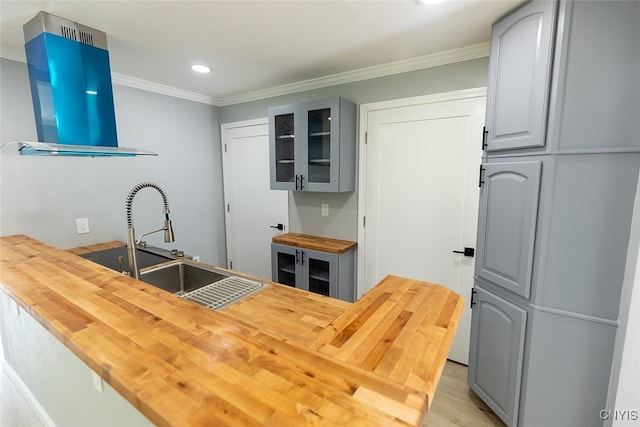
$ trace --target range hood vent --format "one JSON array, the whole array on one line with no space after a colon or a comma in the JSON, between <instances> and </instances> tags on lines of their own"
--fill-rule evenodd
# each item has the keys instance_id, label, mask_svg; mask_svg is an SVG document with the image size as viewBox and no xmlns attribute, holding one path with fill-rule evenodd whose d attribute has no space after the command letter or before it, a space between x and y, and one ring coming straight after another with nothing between
<instances>
[{"instance_id":1,"label":"range hood vent","mask_svg":"<svg viewBox=\"0 0 640 427\"><path fill-rule=\"evenodd\" d=\"M21 154L93 156L116 156L157 155L151 152L118 146L107 38L105 33L72 21L40 11L34 18L23 26L28 69L38 138L38 142L19 142Z\"/></svg>"}]
</instances>

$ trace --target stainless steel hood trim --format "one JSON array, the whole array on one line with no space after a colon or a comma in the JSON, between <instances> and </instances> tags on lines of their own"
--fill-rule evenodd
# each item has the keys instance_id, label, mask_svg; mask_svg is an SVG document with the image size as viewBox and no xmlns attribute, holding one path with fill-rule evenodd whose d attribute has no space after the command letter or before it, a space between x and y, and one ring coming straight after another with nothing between
<instances>
[{"instance_id":1,"label":"stainless steel hood trim","mask_svg":"<svg viewBox=\"0 0 640 427\"><path fill-rule=\"evenodd\" d=\"M95 156L93 157L102 156L139 156L143 155L156 156L159 154L152 152L138 149L123 147L89 146L36 142L16 141L20 146L17 150L23 155L37 155L50 156L54 155L61 156Z\"/></svg>"}]
</instances>

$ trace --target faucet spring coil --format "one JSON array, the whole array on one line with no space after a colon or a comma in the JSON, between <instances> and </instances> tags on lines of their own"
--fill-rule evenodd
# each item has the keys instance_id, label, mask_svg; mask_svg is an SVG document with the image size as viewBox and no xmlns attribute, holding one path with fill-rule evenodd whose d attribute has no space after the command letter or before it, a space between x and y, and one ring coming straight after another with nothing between
<instances>
[{"instance_id":1,"label":"faucet spring coil","mask_svg":"<svg viewBox=\"0 0 640 427\"><path fill-rule=\"evenodd\" d=\"M126 217L128 227L133 227L132 208L133 199L139 190L149 187L154 188L160 193L163 199L165 211L165 214L169 212L169 208L168 201L166 194L158 184L151 182L141 182L133 187L127 196L125 201Z\"/></svg>"}]
</instances>

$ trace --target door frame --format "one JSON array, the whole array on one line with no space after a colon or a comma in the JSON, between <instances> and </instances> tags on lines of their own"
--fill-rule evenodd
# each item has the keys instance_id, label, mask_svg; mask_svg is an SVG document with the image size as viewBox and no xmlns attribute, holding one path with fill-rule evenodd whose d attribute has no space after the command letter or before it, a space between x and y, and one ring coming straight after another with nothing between
<instances>
[{"instance_id":1,"label":"door frame","mask_svg":"<svg viewBox=\"0 0 640 427\"><path fill-rule=\"evenodd\" d=\"M365 250L365 220L366 194L367 150L368 114L375 111L413 106L421 104L435 103L487 96L487 87L474 88L440 93L364 104L360 105L359 151L358 156L359 160L358 175L358 211L357 254L357 269L356 300L363 295L365 287L364 280Z\"/></svg>"},{"instance_id":2,"label":"door frame","mask_svg":"<svg viewBox=\"0 0 640 427\"><path fill-rule=\"evenodd\" d=\"M227 161L228 156L225 155L226 148L226 144L230 142L228 138L228 132L233 129L264 125L268 126L268 117L254 119L225 123L220 124L220 138L221 154L223 174L223 191L225 226L225 240L227 264L226 267L231 269L229 262L233 245L229 243L234 241L232 237L234 232L231 222L229 209L226 208L235 198L235 194L230 186L231 180L231 168ZM286 226L288 229L290 214L290 195L287 191L287 211ZM268 137L269 129L267 129L267 139Z\"/></svg>"}]
</instances>

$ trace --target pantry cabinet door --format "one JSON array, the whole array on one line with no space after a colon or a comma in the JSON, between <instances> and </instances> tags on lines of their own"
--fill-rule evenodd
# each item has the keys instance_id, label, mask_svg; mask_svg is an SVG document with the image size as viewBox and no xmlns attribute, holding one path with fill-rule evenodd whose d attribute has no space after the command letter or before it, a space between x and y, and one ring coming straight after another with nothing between
<instances>
[{"instance_id":1,"label":"pantry cabinet door","mask_svg":"<svg viewBox=\"0 0 640 427\"><path fill-rule=\"evenodd\" d=\"M478 227L477 258L475 266L476 275L528 299L530 293L541 172L541 160L483 164L481 174L480 205L478 219Z\"/></svg>"},{"instance_id":2,"label":"pantry cabinet door","mask_svg":"<svg viewBox=\"0 0 640 427\"><path fill-rule=\"evenodd\" d=\"M508 426L517 426L517 420L523 361L527 311L481 288L476 286L473 307L469 366L468 373L468 384Z\"/></svg>"},{"instance_id":3,"label":"pantry cabinet door","mask_svg":"<svg viewBox=\"0 0 640 427\"><path fill-rule=\"evenodd\" d=\"M556 2L546 1L534 1L527 4L494 25L492 31L492 47L490 56L486 124L486 151L540 147L545 145L546 118L552 61L552 49Z\"/></svg>"}]
</instances>

